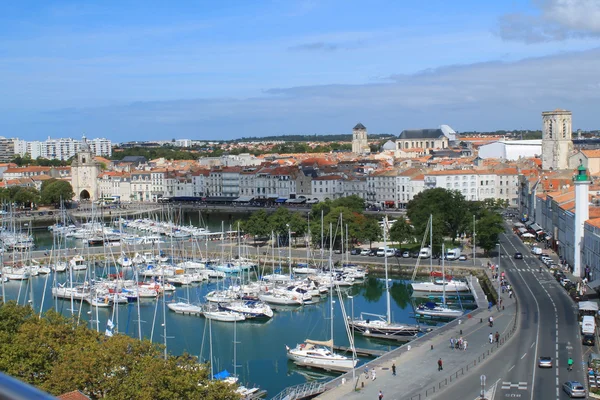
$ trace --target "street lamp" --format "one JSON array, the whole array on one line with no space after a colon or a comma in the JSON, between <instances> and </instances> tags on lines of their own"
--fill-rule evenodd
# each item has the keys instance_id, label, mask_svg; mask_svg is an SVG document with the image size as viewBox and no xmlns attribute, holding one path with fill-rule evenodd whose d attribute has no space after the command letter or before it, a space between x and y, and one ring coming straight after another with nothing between
<instances>
[{"instance_id":1,"label":"street lamp","mask_svg":"<svg viewBox=\"0 0 600 400\"><path fill-rule=\"evenodd\" d=\"M497 268L496 268L498 279L497 277L498 283L498 301L500 298L500 293L501 289L500 280L500 262L501 244L499 243L497 243L498 249L498 259Z\"/></svg>"},{"instance_id":2,"label":"street lamp","mask_svg":"<svg viewBox=\"0 0 600 400\"><path fill-rule=\"evenodd\" d=\"M473 239L472 237L473 244L473 264L475 267L476 251L476 226L475 215L473 215Z\"/></svg>"},{"instance_id":3,"label":"street lamp","mask_svg":"<svg viewBox=\"0 0 600 400\"><path fill-rule=\"evenodd\" d=\"M351 328L351 341L353 365L352 374L353 382L357 381L356 380L355 373L355 355L356 353L354 343L354 296L349 295L347 296L351 301L351 319L352 323Z\"/></svg>"}]
</instances>

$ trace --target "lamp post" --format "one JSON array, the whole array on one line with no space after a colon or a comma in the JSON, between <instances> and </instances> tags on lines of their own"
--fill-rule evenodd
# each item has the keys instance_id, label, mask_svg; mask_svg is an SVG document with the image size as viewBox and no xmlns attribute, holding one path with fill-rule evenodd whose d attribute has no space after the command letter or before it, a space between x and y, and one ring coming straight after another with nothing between
<instances>
[{"instance_id":1,"label":"lamp post","mask_svg":"<svg viewBox=\"0 0 600 400\"><path fill-rule=\"evenodd\" d=\"M498 283L498 299L500 299L500 294L501 290L500 286L500 262L501 244L499 243L497 243L498 251L498 261L496 270L498 275L498 279L497 277Z\"/></svg>"},{"instance_id":2,"label":"lamp post","mask_svg":"<svg viewBox=\"0 0 600 400\"><path fill-rule=\"evenodd\" d=\"M292 274L292 266L291 247L291 228L289 224L285 224L288 229L288 261L289 271L290 277Z\"/></svg>"},{"instance_id":3,"label":"lamp post","mask_svg":"<svg viewBox=\"0 0 600 400\"><path fill-rule=\"evenodd\" d=\"M475 267L476 251L476 224L475 215L473 215L473 264Z\"/></svg>"},{"instance_id":4,"label":"lamp post","mask_svg":"<svg viewBox=\"0 0 600 400\"><path fill-rule=\"evenodd\" d=\"M351 330L351 341L353 364L352 374L353 382L357 381L356 380L355 373L355 355L356 353L354 345L354 297L349 295L347 296L351 301L351 319L352 323Z\"/></svg>"}]
</instances>

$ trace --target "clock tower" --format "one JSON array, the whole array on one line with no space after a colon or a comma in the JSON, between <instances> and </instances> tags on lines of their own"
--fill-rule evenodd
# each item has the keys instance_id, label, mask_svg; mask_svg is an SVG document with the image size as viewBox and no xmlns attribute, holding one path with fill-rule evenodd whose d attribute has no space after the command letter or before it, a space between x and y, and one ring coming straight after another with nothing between
<instances>
[{"instance_id":1,"label":"clock tower","mask_svg":"<svg viewBox=\"0 0 600 400\"><path fill-rule=\"evenodd\" d=\"M71 165L72 185L75 196L75 200L82 201L94 201L99 199L97 178L101 171L101 167L99 162L95 161L86 138L83 136L79 150Z\"/></svg>"}]
</instances>

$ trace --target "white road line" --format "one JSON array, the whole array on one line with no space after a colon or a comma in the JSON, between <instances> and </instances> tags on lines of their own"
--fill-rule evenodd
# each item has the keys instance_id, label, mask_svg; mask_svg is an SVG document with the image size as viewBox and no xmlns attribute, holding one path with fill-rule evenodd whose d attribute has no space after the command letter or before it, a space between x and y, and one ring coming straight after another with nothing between
<instances>
[{"instance_id":1,"label":"white road line","mask_svg":"<svg viewBox=\"0 0 600 400\"><path fill-rule=\"evenodd\" d=\"M520 358L522 359L526 357L527 353L523 354L524 355Z\"/></svg>"},{"instance_id":2,"label":"white road line","mask_svg":"<svg viewBox=\"0 0 600 400\"><path fill-rule=\"evenodd\" d=\"M530 347L531 349L535 344L535 342L533 342Z\"/></svg>"},{"instance_id":3,"label":"white road line","mask_svg":"<svg viewBox=\"0 0 600 400\"><path fill-rule=\"evenodd\" d=\"M514 365L510 367L508 371L509 372L516 366Z\"/></svg>"}]
</instances>

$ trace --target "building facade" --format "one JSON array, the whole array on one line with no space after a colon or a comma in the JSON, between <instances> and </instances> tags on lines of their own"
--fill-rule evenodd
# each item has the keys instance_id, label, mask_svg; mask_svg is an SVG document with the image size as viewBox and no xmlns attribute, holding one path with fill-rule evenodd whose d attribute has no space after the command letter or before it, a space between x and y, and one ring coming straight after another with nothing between
<instances>
[{"instance_id":1,"label":"building facade","mask_svg":"<svg viewBox=\"0 0 600 400\"><path fill-rule=\"evenodd\" d=\"M569 168L569 157L573 151L572 132L572 112L558 109L556 110L542 113L543 124L542 133L542 169L547 170L564 170Z\"/></svg>"}]
</instances>

